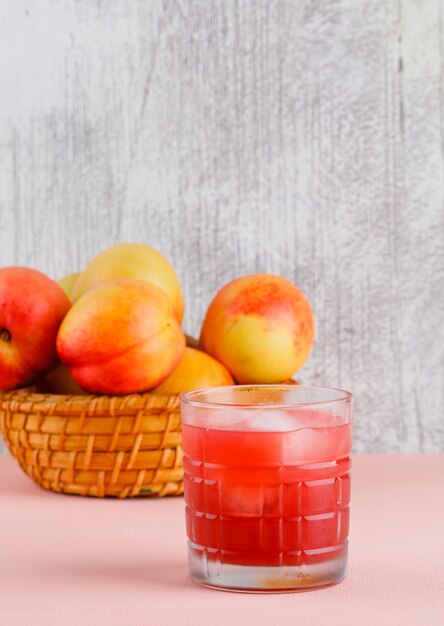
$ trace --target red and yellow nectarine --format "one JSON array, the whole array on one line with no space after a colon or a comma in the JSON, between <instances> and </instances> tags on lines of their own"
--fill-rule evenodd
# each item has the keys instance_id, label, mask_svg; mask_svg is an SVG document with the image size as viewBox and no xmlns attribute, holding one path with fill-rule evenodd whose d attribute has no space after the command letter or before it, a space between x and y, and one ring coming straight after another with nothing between
<instances>
[{"instance_id":1,"label":"red and yellow nectarine","mask_svg":"<svg viewBox=\"0 0 444 626\"><path fill-rule=\"evenodd\" d=\"M174 315L170 300L163 290L150 283L139 280L121 279L106 283L90 290L74 304L61 325L57 340L57 347L60 358L81 388L91 393L106 394L122 394L146 391L160 384L172 372L179 362L185 349L185 337Z\"/></svg>"},{"instance_id":2,"label":"red and yellow nectarine","mask_svg":"<svg viewBox=\"0 0 444 626\"><path fill-rule=\"evenodd\" d=\"M23 267L8 267L0 269L0 390L9 390L31 384L44 372L54 367L58 361L56 349L56 338L59 327L70 306L68 298L60 286L44 274L36 270Z\"/></svg>"},{"instance_id":3,"label":"red and yellow nectarine","mask_svg":"<svg viewBox=\"0 0 444 626\"><path fill-rule=\"evenodd\" d=\"M238 383L275 383L287 380L300 368L307 358L312 347L314 336L314 318L307 299L298 287L283 277L263 273L250 275L231 281L219 291L209 306L202 328L200 341L202 348L226 366Z\"/></svg>"}]
</instances>

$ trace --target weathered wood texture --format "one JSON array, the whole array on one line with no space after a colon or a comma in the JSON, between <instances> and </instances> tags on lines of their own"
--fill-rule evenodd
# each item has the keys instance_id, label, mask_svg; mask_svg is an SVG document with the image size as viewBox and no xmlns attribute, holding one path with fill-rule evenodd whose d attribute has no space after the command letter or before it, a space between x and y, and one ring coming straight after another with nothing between
<instances>
[{"instance_id":1,"label":"weathered wood texture","mask_svg":"<svg viewBox=\"0 0 444 626\"><path fill-rule=\"evenodd\" d=\"M233 277L260 270L280 273L296 281L310 297L317 319L317 345L301 374L303 382L344 387L355 392L354 446L357 451L439 451L444 449L444 367L443 358L444 228L443 13L440 0L356 0L294 1L262 0L89 2L2 0L0 7L0 264L30 264L57 277L80 268L99 250L119 240L141 240L156 246L175 264L187 296L186 329L197 334L204 311L216 289Z\"/></svg>"}]
</instances>

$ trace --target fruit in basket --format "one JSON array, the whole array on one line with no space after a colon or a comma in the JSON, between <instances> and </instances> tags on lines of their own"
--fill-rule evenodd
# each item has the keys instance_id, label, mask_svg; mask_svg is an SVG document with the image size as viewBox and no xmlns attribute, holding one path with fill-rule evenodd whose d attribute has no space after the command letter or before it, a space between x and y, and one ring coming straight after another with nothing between
<instances>
[{"instance_id":1,"label":"fruit in basket","mask_svg":"<svg viewBox=\"0 0 444 626\"><path fill-rule=\"evenodd\" d=\"M168 395L179 394L183 392L198 388L229 385L233 385L234 381L230 373L225 366L209 355L200 350L195 349L190 347L186 347L181 360L175 369L164 382L152 391L157 394Z\"/></svg>"},{"instance_id":2,"label":"fruit in basket","mask_svg":"<svg viewBox=\"0 0 444 626\"><path fill-rule=\"evenodd\" d=\"M247 276L234 280L227 284L218 292L208 308L201 331L201 347L227 367L238 383L274 383L283 381L291 377L305 362L311 350L314 338L314 319L308 300L298 287L285 278L269 274L261 273Z\"/></svg>"},{"instance_id":3,"label":"fruit in basket","mask_svg":"<svg viewBox=\"0 0 444 626\"><path fill-rule=\"evenodd\" d=\"M73 305L61 325L57 339L57 348L61 361L67 366L76 382L87 392L100 394L122 394L146 391L162 383L179 363L185 348L185 336L174 315L170 299L161 288L141 280L121 279L106 283L88 291Z\"/></svg>"},{"instance_id":4,"label":"fruit in basket","mask_svg":"<svg viewBox=\"0 0 444 626\"><path fill-rule=\"evenodd\" d=\"M173 267L159 252L147 245L139 243L122 243L113 246L99 253L87 266L77 279L72 292L72 302L76 301L89 290L106 282L117 279L126 278L146 281L164 290L171 300L175 316L179 323L182 321L184 308L183 296L177 276Z\"/></svg>"},{"instance_id":5,"label":"fruit in basket","mask_svg":"<svg viewBox=\"0 0 444 626\"><path fill-rule=\"evenodd\" d=\"M62 394L73 395L84 395L86 393L75 381L67 367L62 362L44 375L45 376L36 382L36 391L40 393Z\"/></svg>"},{"instance_id":6,"label":"fruit in basket","mask_svg":"<svg viewBox=\"0 0 444 626\"><path fill-rule=\"evenodd\" d=\"M56 339L59 327L70 306L69 300L61 287L43 273L33 269L22 267L6 267L0 269L0 390L7 390L30 385L44 372L52 368L57 364Z\"/></svg>"},{"instance_id":7,"label":"fruit in basket","mask_svg":"<svg viewBox=\"0 0 444 626\"><path fill-rule=\"evenodd\" d=\"M57 281L64 291L69 298L71 298L72 291L75 284L80 274L81 273L72 273L64 276Z\"/></svg>"}]
</instances>

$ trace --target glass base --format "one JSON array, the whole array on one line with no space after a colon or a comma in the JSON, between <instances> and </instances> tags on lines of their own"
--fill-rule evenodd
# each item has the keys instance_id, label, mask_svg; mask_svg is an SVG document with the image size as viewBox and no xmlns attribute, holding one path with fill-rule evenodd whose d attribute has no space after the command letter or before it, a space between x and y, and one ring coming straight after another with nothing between
<instances>
[{"instance_id":1,"label":"glass base","mask_svg":"<svg viewBox=\"0 0 444 626\"><path fill-rule=\"evenodd\" d=\"M265 592L280 593L307 591L332 586L343 581L347 573L347 545L336 558L317 563L294 566L246 566L223 563L218 560L209 560L204 549L196 550L197 546L188 544L189 573L193 581L203 586L215 589L251 593Z\"/></svg>"}]
</instances>

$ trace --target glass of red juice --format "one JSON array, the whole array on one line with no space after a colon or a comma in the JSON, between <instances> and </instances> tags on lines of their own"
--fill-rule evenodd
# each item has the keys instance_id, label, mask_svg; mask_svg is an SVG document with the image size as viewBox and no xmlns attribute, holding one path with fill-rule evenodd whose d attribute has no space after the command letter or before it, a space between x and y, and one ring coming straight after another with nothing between
<instances>
[{"instance_id":1,"label":"glass of red juice","mask_svg":"<svg viewBox=\"0 0 444 626\"><path fill-rule=\"evenodd\" d=\"M240 385L196 390L183 394L181 405L185 482L186 522L190 576L195 582L208 587L245 592L290 592L325 587L341 582L346 575L349 525L352 394L338 389L292 385Z\"/></svg>"}]
</instances>

